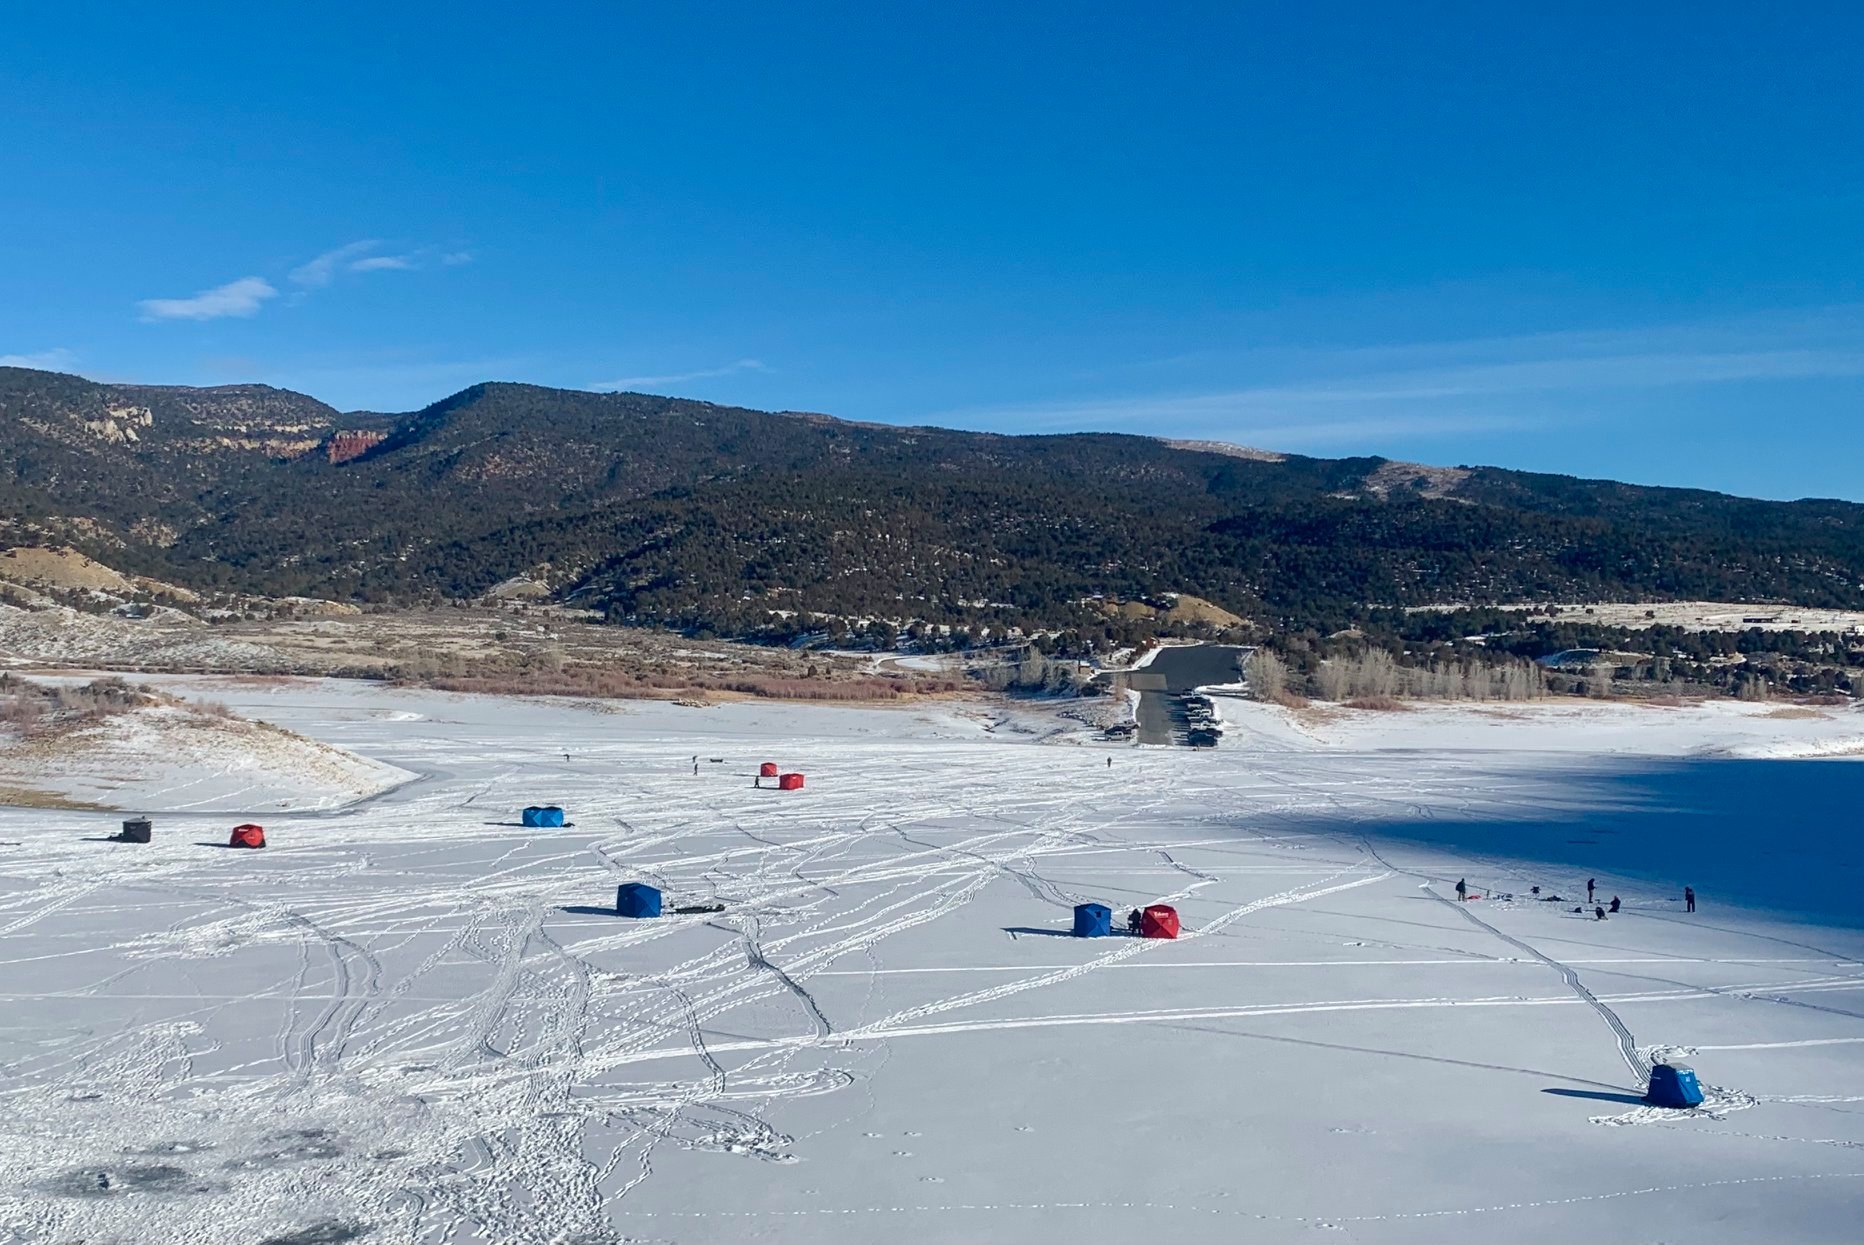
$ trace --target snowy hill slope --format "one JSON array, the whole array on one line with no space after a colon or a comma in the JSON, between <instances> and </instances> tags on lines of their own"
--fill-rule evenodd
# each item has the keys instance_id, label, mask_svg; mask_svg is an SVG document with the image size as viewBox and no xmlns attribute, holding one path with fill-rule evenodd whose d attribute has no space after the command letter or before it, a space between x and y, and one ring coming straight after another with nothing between
<instances>
[{"instance_id":1,"label":"snowy hill slope","mask_svg":"<svg viewBox=\"0 0 1864 1245\"><path fill-rule=\"evenodd\" d=\"M414 777L405 771L264 724L176 704L156 704L27 739L0 736L0 789L17 802L140 811L251 812L333 809L384 792Z\"/></svg>"}]
</instances>

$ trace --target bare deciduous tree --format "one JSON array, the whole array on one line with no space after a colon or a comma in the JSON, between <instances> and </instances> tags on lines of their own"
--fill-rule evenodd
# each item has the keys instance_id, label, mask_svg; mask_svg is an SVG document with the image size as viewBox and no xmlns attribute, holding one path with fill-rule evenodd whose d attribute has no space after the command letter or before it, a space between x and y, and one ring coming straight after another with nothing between
<instances>
[{"instance_id":1,"label":"bare deciduous tree","mask_svg":"<svg viewBox=\"0 0 1864 1245\"><path fill-rule=\"evenodd\" d=\"M1285 663L1272 652L1264 648L1257 648L1251 654L1246 667L1245 677L1250 695L1257 700L1274 701L1286 692L1288 673Z\"/></svg>"}]
</instances>

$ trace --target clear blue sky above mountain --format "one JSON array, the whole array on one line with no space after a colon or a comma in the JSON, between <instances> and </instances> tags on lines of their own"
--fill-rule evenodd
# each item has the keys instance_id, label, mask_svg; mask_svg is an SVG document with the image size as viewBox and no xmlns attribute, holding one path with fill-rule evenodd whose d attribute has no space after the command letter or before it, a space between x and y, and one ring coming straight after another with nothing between
<instances>
[{"instance_id":1,"label":"clear blue sky above mountain","mask_svg":"<svg viewBox=\"0 0 1864 1245\"><path fill-rule=\"evenodd\" d=\"M1778 496L1864 496L1864 74L1864 7L1693 3L1663 5L486 5L19 7L9 12L0 100L8 153L0 213L0 357L109 379L286 384L346 408L411 409L483 378L673 393L759 407L1008 431L1115 430L1235 441L1303 452L1487 463Z\"/></svg>"}]
</instances>

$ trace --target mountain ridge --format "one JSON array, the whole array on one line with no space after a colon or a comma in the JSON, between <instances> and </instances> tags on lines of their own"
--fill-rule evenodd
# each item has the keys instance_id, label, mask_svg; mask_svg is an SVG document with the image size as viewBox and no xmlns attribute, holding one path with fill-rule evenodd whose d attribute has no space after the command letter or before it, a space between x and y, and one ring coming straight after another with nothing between
<instances>
[{"instance_id":1,"label":"mountain ridge","mask_svg":"<svg viewBox=\"0 0 1864 1245\"><path fill-rule=\"evenodd\" d=\"M855 422L807 412L770 413L681 398L482 381L411 413L340 412L310 396L259 384L203 388L106 384L62 374L0 367L0 521L16 543L40 530L124 569L186 586L367 601L472 596L523 573L625 621L778 637L806 616L916 620L947 626L1093 625L1084 601L1183 591L1275 626L1343 626L1372 606L1581 598L1766 600L1839 607L1864 605L1864 505L1825 498L1785 502L1487 467L1436 467L1372 457L1333 459L1109 432L1017 435Z\"/></svg>"}]
</instances>

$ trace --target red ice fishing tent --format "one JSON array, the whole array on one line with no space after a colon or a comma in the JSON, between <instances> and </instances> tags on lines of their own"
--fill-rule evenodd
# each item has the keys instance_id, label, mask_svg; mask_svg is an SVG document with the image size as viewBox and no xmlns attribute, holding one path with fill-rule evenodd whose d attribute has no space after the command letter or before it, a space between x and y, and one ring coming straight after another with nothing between
<instances>
[{"instance_id":1,"label":"red ice fishing tent","mask_svg":"<svg viewBox=\"0 0 1864 1245\"><path fill-rule=\"evenodd\" d=\"M237 826L232 830L229 840L229 847L242 848L264 848L266 844L264 828L256 824L247 823Z\"/></svg>"},{"instance_id":2,"label":"red ice fishing tent","mask_svg":"<svg viewBox=\"0 0 1864 1245\"><path fill-rule=\"evenodd\" d=\"M1180 929L1179 915L1174 907L1162 904L1149 906L1143 910L1141 918L1141 936L1147 938L1177 939Z\"/></svg>"},{"instance_id":3,"label":"red ice fishing tent","mask_svg":"<svg viewBox=\"0 0 1864 1245\"><path fill-rule=\"evenodd\" d=\"M759 778L773 778L779 776L779 768L777 764L773 762L763 762L759 768Z\"/></svg>"},{"instance_id":4,"label":"red ice fishing tent","mask_svg":"<svg viewBox=\"0 0 1864 1245\"><path fill-rule=\"evenodd\" d=\"M780 775L778 781L779 790L799 790L804 788L805 778L802 773L793 772Z\"/></svg>"}]
</instances>

